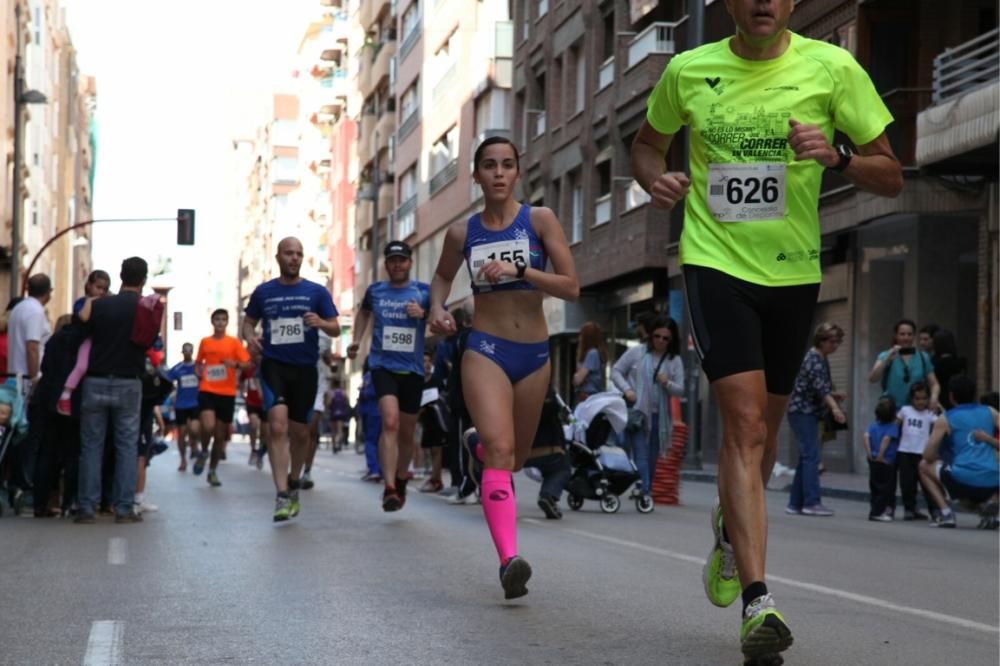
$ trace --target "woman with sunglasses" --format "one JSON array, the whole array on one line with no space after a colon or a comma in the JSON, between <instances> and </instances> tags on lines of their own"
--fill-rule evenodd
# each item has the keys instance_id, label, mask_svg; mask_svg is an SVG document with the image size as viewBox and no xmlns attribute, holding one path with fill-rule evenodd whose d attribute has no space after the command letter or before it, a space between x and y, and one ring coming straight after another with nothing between
<instances>
[{"instance_id":1,"label":"woman with sunglasses","mask_svg":"<svg viewBox=\"0 0 1000 666\"><path fill-rule=\"evenodd\" d=\"M679 354L679 339L677 324L667 316L657 317L650 326L651 334L647 340L645 352L640 356L624 354L615 365L612 374L614 383L624 394L626 402L642 414L642 429L631 432L629 444L634 461L639 472L643 505L652 507L651 490L656 463L661 446L670 441L672 422L669 397L682 395L684 390L684 366Z\"/></svg>"},{"instance_id":2,"label":"woman with sunglasses","mask_svg":"<svg viewBox=\"0 0 1000 666\"><path fill-rule=\"evenodd\" d=\"M926 351L915 349L916 335L916 324L910 319L901 319L894 327L893 346L879 354L869 376L869 382L874 383L881 382L882 396L892 396L899 408L910 403L910 385L919 382L925 382L931 390L930 410L939 411L939 401L940 385L935 374L934 362Z\"/></svg>"}]
</instances>

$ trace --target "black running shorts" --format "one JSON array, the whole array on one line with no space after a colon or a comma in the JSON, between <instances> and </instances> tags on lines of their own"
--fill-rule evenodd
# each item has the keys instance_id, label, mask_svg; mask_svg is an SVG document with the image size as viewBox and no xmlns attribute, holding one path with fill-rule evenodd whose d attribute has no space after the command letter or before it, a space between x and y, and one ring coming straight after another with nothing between
<instances>
[{"instance_id":1,"label":"black running shorts","mask_svg":"<svg viewBox=\"0 0 1000 666\"><path fill-rule=\"evenodd\" d=\"M217 420L221 421L228 424L232 423L235 409L235 396L225 396L203 391L198 393L199 412L209 411L213 411Z\"/></svg>"},{"instance_id":2,"label":"black running shorts","mask_svg":"<svg viewBox=\"0 0 1000 666\"><path fill-rule=\"evenodd\" d=\"M768 394L790 395L810 339L819 284L773 287L759 285L738 279L715 269L687 265L682 269L694 341L705 373L711 382L739 373L758 370L764 370Z\"/></svg>"},{"instance_id":3,"label":"black running shorts","mask_svg":"<svg viewBox=\"0 0 1000 666\"><path fill-rule=\"evenodd\" d=\"M414 373L398 373L376 367L372 372L372 378L378 400L387 395L392 395L397 397L400 412L413 415L419 412L423 392L424 378Z\"/></svg>"},{"instance_id":4,"label":"black running shorts","mask_svg":"<svg viewBox=\"0 0 1000 666\"><path fill-rule=\"evenodd\" d=\"M308 425L315 400L318 382L316 365L300 366L287 364L265 358L261 363L260 372L264 406L267 411L278 405L285 405L288 410L288 420Z\"/></svg>"}]
</instances>

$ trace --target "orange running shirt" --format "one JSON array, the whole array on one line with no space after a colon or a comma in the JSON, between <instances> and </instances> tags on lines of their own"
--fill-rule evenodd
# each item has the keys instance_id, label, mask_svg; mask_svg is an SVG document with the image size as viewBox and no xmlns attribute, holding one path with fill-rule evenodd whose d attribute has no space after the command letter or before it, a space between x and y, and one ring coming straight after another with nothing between
<instances>
[{"instance_id":1,"label":"orange running shirt","mask_svg":"<svg viewBox=\"0 0 1000 666\"><path fill-rule=\"evenodd\" d=\"M249 362L250 356L239 339L228 335L218 339L212 336L201 339L196 359L196 365L204 364L199 387L199 391L225 396L235 396L237 389L236 369L232 367L226 367L223 361Z\"/></svg>"}]
</instances>

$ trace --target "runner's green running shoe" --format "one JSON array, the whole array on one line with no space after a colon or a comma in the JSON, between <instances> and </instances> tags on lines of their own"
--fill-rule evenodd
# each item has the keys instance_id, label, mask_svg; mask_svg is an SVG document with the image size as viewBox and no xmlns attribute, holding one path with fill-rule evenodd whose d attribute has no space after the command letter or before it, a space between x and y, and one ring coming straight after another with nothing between
<instances>
[{"instance_id":1,"label":"runner's green running shoe","mask_svg":"<svg viewBox=\"0 0 1000 666\"><path fill-rule=\"evenodd\" d=\"M289 497L290 503L289 508L290 510L289 517L295 517L299 514L301 507L299 499L299 489L289 490Z\"/></svg>"},{"instance_id":2,"label":"runner's green running shoe","mask_svg":"<svg viewBox=\"0 0 1000 666\"><path fill-rule=\"evenodd\" d=\"M712 604L721 607L727 607L740 597L742 590L736 566L734 553L731 545L723 539L722 526L723 519L720 505L716 504L712 510L712 527L714 538L714 544L703 568L703 583L706 596Z\"/></svg>"},{"instance_id":3,"label":"runner's green running shoe","mask_svg":"<svg viewBox=\"0 0 1000 666\"><path fill-rule=\"evenodd\" d=\"M287 496L278 495L276 498L275 509L273 515L273 522L280 522L288 520L291 515L291 499Z\"/></svg>"},{"instance_id":4,"label":"runner's green running shoe","mask_svg":"<svg viewBox=\"0 0 1000 666\"><path fill-rule=\"evenodd\" d=\"M746 608L740 634L742 651L747 665L760 666L778 666L784 662L779 653L788 649L793 644L793 637L781 614L777 611L770 593L754 599Z\"/></svg>"}]
</instances>

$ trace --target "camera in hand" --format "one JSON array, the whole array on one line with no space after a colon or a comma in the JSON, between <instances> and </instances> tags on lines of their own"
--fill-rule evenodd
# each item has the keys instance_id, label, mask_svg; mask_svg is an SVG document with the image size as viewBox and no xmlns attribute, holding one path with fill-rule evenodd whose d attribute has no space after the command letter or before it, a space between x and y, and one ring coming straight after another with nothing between
<instances>
[{"instance_id":1,"label":"camera in hand","mask_svg":"<svg viewBox=\"0 0 1000 666\"><path fill-rule=\"evenodd\" d=\"M904 355L913 355L916 351L915 347L901 347L898 351L899 354Z\"/></svg>"}]
</instances>

